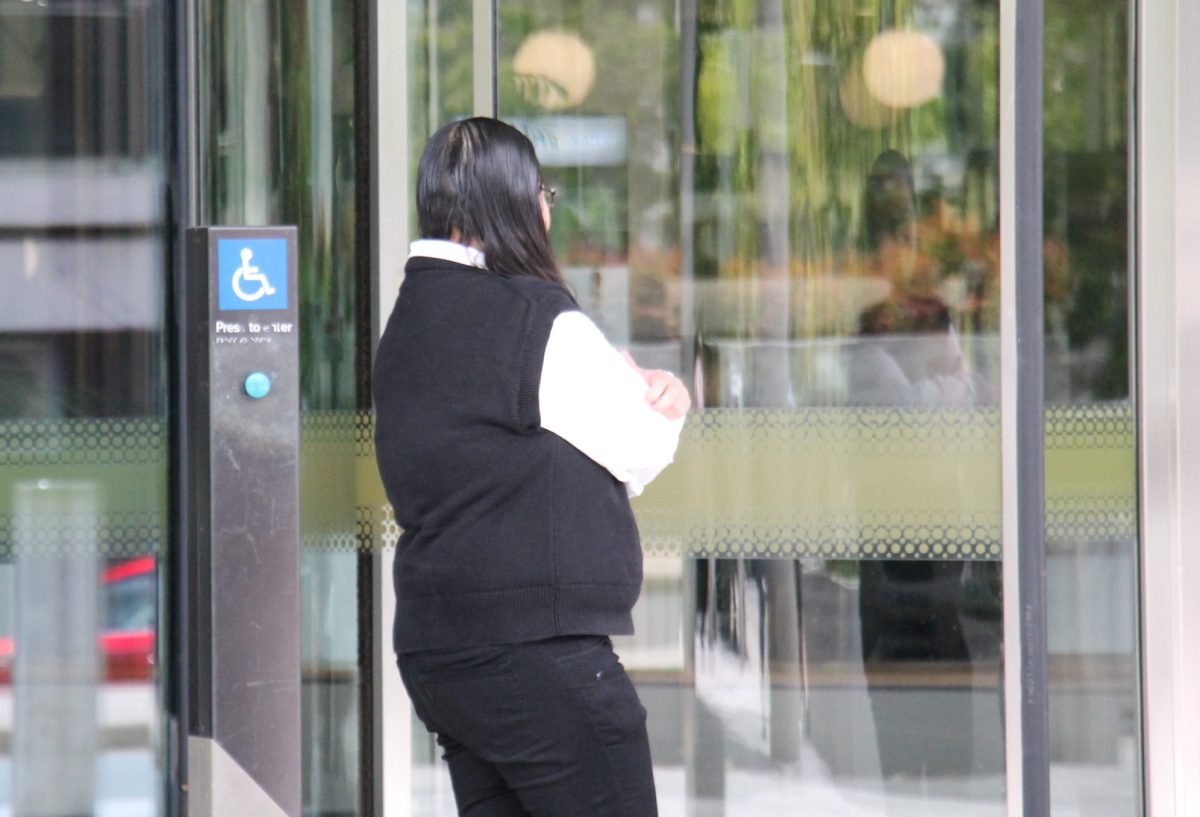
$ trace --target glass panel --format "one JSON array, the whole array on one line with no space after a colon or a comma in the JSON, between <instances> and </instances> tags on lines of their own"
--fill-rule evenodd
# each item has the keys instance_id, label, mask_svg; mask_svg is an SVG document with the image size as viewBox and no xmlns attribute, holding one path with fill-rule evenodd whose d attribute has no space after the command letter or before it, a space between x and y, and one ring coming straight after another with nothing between
<instances>
[{"instance_id":1,"label":"glass panel","mask_svg":"<svg viewBox=\"0 0 1200 817\"><path fill-rule=\"evenodd\" d=\"M165 553L167 462L163 311L166 264L163 77L167 75L162 19L155 3L52 4L5 1L0 2L0 346L0 814L63 816L87 814L158 815L165 755L162 738L159 610L163 609L160 562Z\"/></svg>"},{"instance_id":2,"label":"glass panel","mask_svg":"<svg viewBox=\"0 0 1200 817\"><path fill-rule=\"evenodd\" d=\"M968 0L785 3L778 0L559 0L500 0L498 65L501 114L529 132L559 197L552 232L559 260L585 309L644 365L687 372L697 403L675 463L635 504L648 560L637 634L619 647L647 707L662 814L790 814L799 806L824 814L1003 814L1005 804L1000 653L1000 431L998 407L997 7ZM443 770L417 755L413 788L414 814L452 813Z\"/></svg>"},{"instance_id":3,"label":"glass panel","mask_svg":"<svg viewBox=\"0 0 1200 817\"><path fill-rule=\"evenodd\" d=\"M370 291L357 278L360 247L356 235L356 24L365 6L358 0L308 0L300 4L274 1L206 0L200 4L204 30L202 168L205 223L233 225L296 224L299 229L302 424L301 435L301 531L303 798L305 815L359 814L361 795L359 620L360 501L356 479L355 453L362 436L362 369L367 358L360 345L357 310Z\"/></svg>"},{"instance_id":4,"label":"glass panel","mask_svg":"<svg viewBox=\"0 0 1200 817\"><path fill-rule=\"evenodd\" d=\"M1052 799L1055 814L1134 815L1141 812L1139 695L1137 685L1137 564L1136 433L1128 308L1133 284L1130 262L1130 165L1128 135L1131 102L1129 56L1131 5L1127 0L1107 0L1082 7L1064 0L1046 3L1045 65L1046 393L1048 412L1046 448L1047 558Z\"/></svg>"}]
</instances>

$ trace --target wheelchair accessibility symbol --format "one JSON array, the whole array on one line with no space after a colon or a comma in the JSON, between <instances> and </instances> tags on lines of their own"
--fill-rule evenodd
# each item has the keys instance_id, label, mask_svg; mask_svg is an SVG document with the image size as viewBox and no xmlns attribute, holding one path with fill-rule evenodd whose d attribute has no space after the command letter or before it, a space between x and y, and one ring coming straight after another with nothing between
<instances>
[{"instance_id":1,"label":"wheelchair accessibility symbol","mask_svg":"<svg viewBox=\"0 0 1200 817\"><path fill-rule=\"evenodd\" d=\"M263 275L259 268L250 264L254 252L248 247L242 249L240 253L242 263L240 267L235 270L232 282L232 286L237 296L244 301L256 301L265 295L270 295L276 292L275 288L271 286L267 277ZM257 286L253 291L247 291L244 287L247 281Z\"/></svg>"},{"instance_id":2,"label":"wheelchair accessibility symbol","mask_svg":"<svg viewBox=\"0 0 1200 817\"><path fill-rule=\"evenodd\" d=\"M223 310L271 310L287 308L287 245L285 239L218 239L219 307Z\"/></svg>"}]
</instances>

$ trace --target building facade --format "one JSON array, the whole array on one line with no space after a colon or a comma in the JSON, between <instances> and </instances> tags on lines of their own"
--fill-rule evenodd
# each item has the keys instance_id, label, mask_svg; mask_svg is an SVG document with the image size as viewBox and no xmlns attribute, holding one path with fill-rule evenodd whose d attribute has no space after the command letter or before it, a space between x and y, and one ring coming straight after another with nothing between
<instances>
[{"instance_id":1,"label":"building facade","mask_svg":"<svg viewBox=\"0 0 1200 817\"><path fill-rule=\"evenodd\" d=\"M531 136L558 200L551 233L559 262L583 309L644 365L683 373L695 403L674 465L634 502L647 560L636 634L616 644L647 708L662 815L1069 815L1183 817L1200 813L1200 602L1191 589L1200 578L1200 430L1200 282L1200 101L1190 90L1200 59L1187 45L1200 14L1187 0L810 0L0 0L0 816L205 814L192 757L197 609L187 566L201 540L183 521L196 473L180 451L197 372L186 367L187 227L295 225L299 322L299 814L432 817L456 813L435 745L411 713L390 653L390 552L398 533L373 468L370 381L371 350L395 299L414 226L414 169L426 137L444 122L476 114L504 117Z\"/></svg>"}]
</instances>

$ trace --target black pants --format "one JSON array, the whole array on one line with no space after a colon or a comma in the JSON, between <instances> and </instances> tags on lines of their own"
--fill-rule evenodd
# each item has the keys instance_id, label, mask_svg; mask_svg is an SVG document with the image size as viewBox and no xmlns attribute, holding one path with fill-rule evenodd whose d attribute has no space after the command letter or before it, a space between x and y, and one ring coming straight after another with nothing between
<instances>
[{"instance_id":1,"label":"black pants","mask_svg":"<svg viewBox=\"0 0 1200 817\"><path fill-rule=\"evenodd\" d=\"M465 817L655 817L657 810L644 710L607 637L568 637L530 643L402 654L397 662L418 716L437 739L448 765L459 813Z\"/></svg>"}]
</instances>

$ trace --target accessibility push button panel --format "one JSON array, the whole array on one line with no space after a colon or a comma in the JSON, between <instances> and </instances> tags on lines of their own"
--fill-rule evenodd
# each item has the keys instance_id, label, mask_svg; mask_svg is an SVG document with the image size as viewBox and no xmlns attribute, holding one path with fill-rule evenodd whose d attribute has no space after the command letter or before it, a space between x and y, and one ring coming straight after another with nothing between
<instances>
[{"instance_id":1,"label":"accessibility push button panel","mask_svg":"<svg viewBox=\"0 0 1200 817\"><path fill-rule=\"evenodd\" d=\"M300 816L299 555L299 344L296 229L292 227L245 228L209 227L189 230L186 278L187 387L185 436L188 441L189 483L198 487L188 503L197 533L188 548L194 643L190 643L190 740L196 758L230 758L289 817ZM218 785L220 776L193 762L189 748L189 775L199 789ZM221 802L222 793L212 790L198 802ZM243 817L230 811L219 817Z\"/></svg>"}]
</instances>

